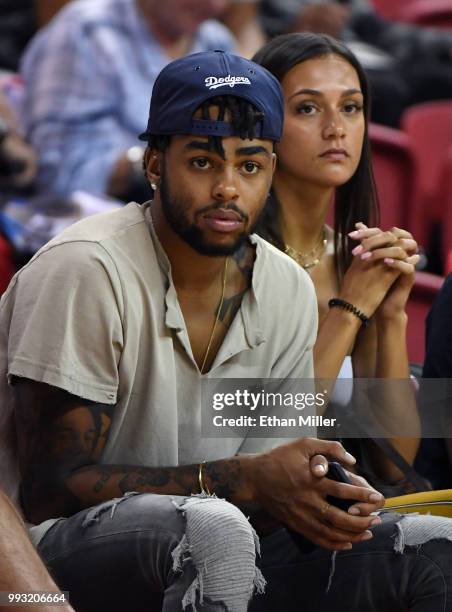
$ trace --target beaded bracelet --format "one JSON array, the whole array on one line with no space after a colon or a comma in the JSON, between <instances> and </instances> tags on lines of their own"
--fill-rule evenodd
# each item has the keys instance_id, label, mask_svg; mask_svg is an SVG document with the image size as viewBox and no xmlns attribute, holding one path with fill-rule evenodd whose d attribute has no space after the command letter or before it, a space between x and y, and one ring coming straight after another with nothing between
<instances>
[{"instance_id":1,"label":"beaded bracelet","mask_svg":"<svg viewBox=\"0 0 452 612\"><path fill-rule=\"evenodd\" d=\"M350 312L354 315L359 318L363 327L367 328L370 323L370 318L366 316L366 315L353 305L346 301L339 298L334 298L329 300L328 305L331 308L336 307L341 308Z\"/></svg>"}]
</instances>

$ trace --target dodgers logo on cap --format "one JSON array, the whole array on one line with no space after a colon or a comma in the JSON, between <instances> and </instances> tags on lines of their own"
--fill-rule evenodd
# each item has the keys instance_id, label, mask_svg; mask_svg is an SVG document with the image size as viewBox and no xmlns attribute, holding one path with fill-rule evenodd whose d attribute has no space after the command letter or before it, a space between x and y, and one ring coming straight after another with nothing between
<instances>
[{"instance_id":1,"label":"dodgers logo on cap","mask_svg":"<svg viewBox=\"0 0 452 612\"><path fill-rule=\"evenodd\" d=\"M193 115L203 102L215 96L232 95L246 100L262 113L262 119L256 127L256 138L279 141L282 133L284 104L282 90L276 78L260 65L239 56L221 51L211 51L188 55L169 64L158 75L153 88L147 129L139 138L146 141L153 135L181 135L190 134L228 136L235 135L233 126L228 121L194 119Z\"/></svg>"},{"instance_id":2,"label":"dodgers logo on cap","mask_svg":"<svg viewBox=\"0 0 452 612\"><path fill-rule=\"evenodd\" d=\"M220 78L213 76L207 77L205 80L206 86L210 89L216 89L225 85L227 85L232 88L234 87L236 83L251 85L251 82L248 77L244 76L233 76L229 75L223 78L221 76Z\"/></svg>"}]
</instances>

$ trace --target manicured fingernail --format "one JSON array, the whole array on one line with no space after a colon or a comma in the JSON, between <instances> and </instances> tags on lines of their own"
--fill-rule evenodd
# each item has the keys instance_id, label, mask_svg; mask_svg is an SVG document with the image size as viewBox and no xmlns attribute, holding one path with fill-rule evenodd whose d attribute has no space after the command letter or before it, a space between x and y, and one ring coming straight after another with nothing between
<instances>
[{"instance_id":1,"label":"manicured fingernail","mask_svg":"<svg viewBox=\"0 0 452 612\"><path fill-rule=\"evenodd\" d=\"M364 260L369 259L372 255L372 253L370 252L366 252L361 255L361 259Z\"/></svg>"},{"instance_id":2,"label":"manicured fingernail","mask_svg":"<svg viewBox=\"0 0 452 612\"><path fill-rule=\"evenodd\" d=\"M350 543L346 543L348 544L343 545L341 549L342 550L351 550L352 548L352 544Z\"/></svg>"},{"instance_id":3,"label":"manicured fingernail","mask_svg":"<svg viewBox=\"0 0 452 612\"><path fill-rule=\"evenodd\" d=\"M326 473L326 469L324 465L323 464L319 464L315 466L313 468L317 473L322 474L322 475Z\"/></svg>"},{"instance_id":4,"label":"manicured fingernail","mask_svg":"<svg viewBox=\"0 0 452 612\"><path fill-rule=\"evenodd\" d=\"M371 493L369 497L369 502L374 503L380 502L382 500L382 496L378 493L374 492L376 493Z\"/></svg>"},{"instance_id":5,"label":"manicured fingernail","mask_svg":"<svg viewBox=\"0 0 452 612\"><path fill-rule=\"evenodd\" d=\"M370 525L372 526L376 526L381 524L381 519L379 517L375 517L371 522Z\"/></svg>"},{"instance_id":6,"label":"manicured fingernail","mask_svg":"<svg viewBox=\"0 0 452 612\"><path fill-rule=\"evenodd\" d=\"M356 458L354 456L347 452L345 452L345 459L349 462L354 463L352 464L356 463Z\"/></svg>"},{"instance_id":7,"label":"manicured fingernail","mask_svg":"<svg viewBox=\"0 0 452 612\"><path fill-rule=\"evenodd\" d=\"M362 245L358 245L352 250L352 254L354 255L358 255L359 254L363 251L363 247Z\"/></svg>"},{"instance_id":8,"label":"manicured fingernail","mask_svg":"<svg viewBox=\"0 0 452 612\"><path fill-rule=\"evenodd\" d=\"M354 238L358 237L360 233L359 230L354 230L356 231L349 232L349 234L348 234L350 237Z\"/></svg>"},{"instance_id":9,"label":"manicured fingernail","mask_svg":"<svg viewBox=\"0 0 452 612\"><path fill-rule=\"evenodd\" d=\"M355 506L351 506L348 510L348 512L349 514L357 516L360 515L360 509Z\"/></svg>"},{"instance_id":10,"label":"manicured fingernail","mask_svg":"<svg viewBox=\"0 0 452 612\"><path fill-rule=\"evenodd\" d=\"M384 262L388 264L392 264L394 263L394 259L390 258L384 258Z\"/></svg>"},{"instance_id":11,"label":"manicured fingernail","mask_svg":"<svg viewBox=\"0 0 452 612\"><path fill-rule=\"evenodd\" d=\"M372 532L368 531L365 531L362 536L361 539L361 541L364 541L372 539L373 535Z\"/></svg>"}]
</instances>

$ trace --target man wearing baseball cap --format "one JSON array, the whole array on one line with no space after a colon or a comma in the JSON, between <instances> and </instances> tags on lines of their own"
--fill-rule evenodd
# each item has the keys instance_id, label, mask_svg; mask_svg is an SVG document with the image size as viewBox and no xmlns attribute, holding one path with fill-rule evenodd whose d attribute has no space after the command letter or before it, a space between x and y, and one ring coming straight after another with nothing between
<instances>
[{"instance_id":1,"label":"man wearing baseball cap","mask_svg":"<svg viewBox=\"0 0 452 612\"><path fill-rule=\"evenodd\" d=\"M70 591L71 602L77 610L227 610L245 612L255 590L262 592L265 581L256 565L257 538L241 508L257 507L325 549L322 564L329 571L328 550L344 550L373 536L368 528L381 520L369 514L383 505L383 497L357 479L350 486L325 479L325 454L349 466L355 462L339 443L304 438L277 447L275 439L201 437L201 382L210 378L312 378L312 352L317 326L316 298L309 276L288 258L252 232L270 188L275 160L273 145L281 136L284 104L278 83L266 70L245 59L220 52L193 54L170 64L160 73L153 90L146 139L145 171L154 192L154 201L87 218L53 238L14 278L0 305L0 346L2 425L3 483L13 495L15 469L20 465L20 500L34 540L60 588ZM284 573L284 555L299 554L286 531L280 529L275 565ZM355 499L361 512L354 516L325 503L327 494ZM266 599L256 595L257 606Z\"/></svg>"}]
</instances>

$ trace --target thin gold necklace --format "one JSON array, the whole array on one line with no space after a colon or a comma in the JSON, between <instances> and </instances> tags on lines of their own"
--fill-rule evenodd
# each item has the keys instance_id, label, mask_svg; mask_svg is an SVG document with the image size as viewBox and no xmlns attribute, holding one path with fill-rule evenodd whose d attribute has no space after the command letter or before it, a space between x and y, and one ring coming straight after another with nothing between
<instances>
[{"instance_id":1,"label":"thin gold necklace","mask_svg":"<svg viewBox=\"0 0 452 612\"><path fill-rule=\"evenodd\" d=\"M316 244L309 252L302 253L285 243L284 246L285 247L284 252L306 270L308 270L318 265L325 251L327 243L326 229L323 226L321 235L318 242Z\"/></svg>"},{"instance_id":2,"label":"thin gold necklace","mask_svg":"<svg viewBox=\"0 0 452 612\"><path fill-rule=\"evenodd\" d=\"M228 262L229 258L226 256L223 273L222 284L222 291L219 306L216 315L215 321L210 336L204 356L200 371L201 374L204 374L204 369L211 346L216 328L223 305L224 301L225 292L227 275Z\"/></svg>"}]
</instances>

